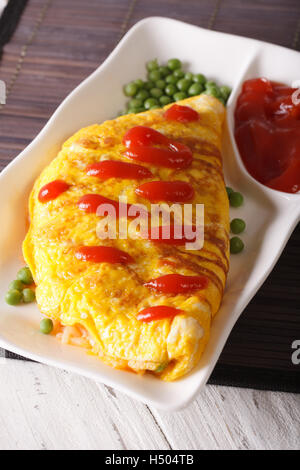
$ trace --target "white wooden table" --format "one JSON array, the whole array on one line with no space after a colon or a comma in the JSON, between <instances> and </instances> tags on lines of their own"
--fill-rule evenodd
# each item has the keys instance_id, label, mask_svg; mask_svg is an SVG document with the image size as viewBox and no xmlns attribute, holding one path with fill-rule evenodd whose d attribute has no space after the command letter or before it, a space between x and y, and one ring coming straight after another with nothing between
<instances>
[{"instance_id":1,"label":"white wooden table","mask_svg":"<svg viewBox=\"0 0 300 470\"><path fill-rule=\"evenodd\" d=\"M0 449L129 449L174 450L214 449L300 449L300 395L240 389L228 387L206 386L195 402L182 411L169 413L158 411L133 400L122 394L102 385L70 373L34 363L0 359Z\"/></svg>"}]
</instances>

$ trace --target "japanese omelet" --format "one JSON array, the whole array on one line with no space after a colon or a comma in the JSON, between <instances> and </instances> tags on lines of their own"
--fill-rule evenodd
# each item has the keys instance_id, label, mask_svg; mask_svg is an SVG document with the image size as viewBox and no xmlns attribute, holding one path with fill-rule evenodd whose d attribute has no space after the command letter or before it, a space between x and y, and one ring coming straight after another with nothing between
<instances>
[{"instance_id":1,"label":"japanese omelet","mask_svg":"<svg viewBox=\"0 0 300 470\"><path fill-rule=\"evenodd\" d=\"M165 120L165 111L172 105L137 114L131 114L81 129L64 143L56 158L46 167L35 182L29 201L30 226L23 244L24 257L32 272L36 286L37 303L42 313L64 327L74 327L88 339L89 351L111 366L140 373L149 371L164 380L172 381L188 373L198 363L209 339L211 323L221 303L229 265L229 205L222 172L221 139L225 108L216 98L203 94L177 103L194 109L199 115L198 121L185 123ZM150 210L150 202L138 196L135 190L140 184L151 180L174 181L182 180L192 184L194 191L193 204L204 204L205 224L203 249L196 251L187 250L186 247L154 242L148 239L122 239L100 240L95 232L100 216L80 210L78 202L83 195L95 193L116 201L120 195L126 196L130 204L145 204ZM189 168L179 170L138 162L151 170L153 176L138 181L128 178L112 178L101 180L85 171L88 165L105 160L130 161L124 154L123 136L129 129L140 125L149 127L189 147L194 155ZM205 288L188 293L162 294L144 285L150 280L173 273L189 276L205 276L208 281ZM126 264L112 264L107 262L81 261L74 255L78 246L95 246L99 245L114 247L129 254L133 261ZM138 313L150 306L168 306L178 308L178 315L147 322L138 320ZM69 188L54 199L42 204L38 198L41 188L55 180L64 180Z\"/></svg>"}]
</instances>

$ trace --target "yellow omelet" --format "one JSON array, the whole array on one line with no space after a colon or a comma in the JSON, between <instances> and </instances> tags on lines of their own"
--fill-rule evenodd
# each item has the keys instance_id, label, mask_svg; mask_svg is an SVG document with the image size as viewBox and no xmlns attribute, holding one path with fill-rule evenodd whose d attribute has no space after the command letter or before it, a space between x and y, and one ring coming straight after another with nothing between
<instances>
[{"instance_id":1,"label":"yellow omelet","mask_svg":"<svg viewBox=\"0 0 300 470\"><path fill-rule=\"evenodd\" d=\"M30 227L23 245L24 257L32 272L36 286L37 303L42 313L66 327L74 327L79 336L84 331L92 354L97 354L106 364L140 373L151 371L164 380L174 380L189 372L198 362L209 339L211 322L221 303L229 265L229 205L223 177L221 151L221 137L225 108L216 98L204 94L176 103L195 109L201 118L195 122L183 123L165 120L164 111L171 106L137 114L131 114L82 129L66 141L57 156L36 180L29 201ZM145 204L150 211L150 202L139 197L134 190L141 184L150 180L175 181L181 180L191 183L194 189L193 204L204 204L204 244L201 250L191 251L182 246L158 243L143 239L123 239L99 240L96 229L99 218L96 214L84 212L78 208L78 200L86 194L96 193L114 200L126 195L129 204ZM150 169L153 177L143 180L112 178L103 181L86 173L87 165L106 160L130 161L124 154L123 136L128 130L139 125L150 127L189 147L193 154L192 164L187 169L181 170L155 166L148 163L136 162ZM172 273L191 276L204 275L209 281L206 288L192 293L163 294L144 286L147 281ZM92 246L104 245L117 248L130 254L134 262L125 265L79 261L74 255L76 248L83 245ZM170 306L181 310L177 316L149 322L137 320L137 313L150 306ZM42 204L38 197L41 187L55 180L63 180L71 186L54 200Z\"/></svg>"}]
</instances>

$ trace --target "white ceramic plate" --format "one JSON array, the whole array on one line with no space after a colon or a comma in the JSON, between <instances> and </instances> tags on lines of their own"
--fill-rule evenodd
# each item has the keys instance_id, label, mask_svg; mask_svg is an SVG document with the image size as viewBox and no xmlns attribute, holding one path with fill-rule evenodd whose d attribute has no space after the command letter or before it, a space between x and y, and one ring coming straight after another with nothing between
<instances>
[{"instance_id":1,"label":"white ceramic plate","mask_svg":"<svg viewBox=\"0 0 300 470\"><path fill-rule=\"evenodd\" d=\"M249 39L206 30L167 18L148 18L138 23L130 30L103 64L66 98L38 136L0 175L0 254L0 346L38 361L78 373L116 388L139 400L165 410L179 409L189 403L207 381L236 321L274 266L300 216L300 195L285 194L265 187L254 180L246 171L240 159L233 137L233 112L241 84L246 78L264 76L276 81L289 83L300 78L300 53L283 48ZM228 130L224 136L224 165L227 184L242 192L246 198L243 208L233 210L232 215L244 218L247 222L247 229L243 237L246 247L243 253L232 257L229 278L221 309L213 322L210 342L197 368L186 377L173 383L164 383L149 375L143 377L112 369L79 349L61 345L52 337L43 336L38 330L40 315L36 305L10 307L3 300L8 284L22 265L21 256L21 244L26 232L25 221L27 199L34 180L40 172L55 156L63 141L81 127L115 117L124 104L122 85L138 77L143 77L145 72L145 62L156 57L162 62L173 56L183 59L188 69L193 72L201 72L220 83L229 85L234 89L228 104Z\"/></svg>"}]
</instances>

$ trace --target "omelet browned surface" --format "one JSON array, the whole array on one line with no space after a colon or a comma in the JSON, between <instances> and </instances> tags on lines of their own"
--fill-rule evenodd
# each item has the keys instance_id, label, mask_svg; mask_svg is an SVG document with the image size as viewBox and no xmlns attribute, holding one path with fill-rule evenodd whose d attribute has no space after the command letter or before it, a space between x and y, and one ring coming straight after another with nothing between
<instances>
[{"instance_id":1,"label":"omelet browned surface","mask_svg":"<svg viewBox=\"0 0 300 470\"><path fill-rule=\"evenodd\" d=\"M68 326L81 325L89 332L94 353L111 366L142 372L147 370L154 371L158 377L167 380L174 380L187 373L197 364L209 339L212 318L218 310L222 299L229 263L229 205L223 177L221 151L221 137L225 108L217 99L205 94L178 103L195 109L201 118L197 121L184 124L164 119L164 108L137 114L132 114L82 129L66 141L58 155L44 170L35 182L29 201L30 227L23 245L23 253L35 280L37 302L42 313ZM79 210L77 202L85 194L96 193L116 201L120 195L126 196L130 204L144 203L150 209L150 203L136 195L135 190L140 184L152 180L183 180L191 183L195 191L193 203L203 203L205 212L204 245L201 250L195 251L186 250L185 246L175 246L142 239L125 239L99 240L96 231L99 216ZM150 168L154 177L141 181L113 178L103 181L87 174L85 170L88 164L106 160L133 162L123 155L125 148L122 142L125 132L137 125L147 126L159 131L165 135L190 147L193 153L193 161L190 167L184 170L156 167L147 163L135 162ZM168 295L149 290L144 284L151 279L173 273L193 276L204 275L210 280L206 289L187 294ZM79 261L74 254L77 248L83 245L103 245L115 247L129 253L134 262L125 265ZM182 310L180 315L147 323L137 320L137 314L146 307L158 305L171 306ZM42 204L38 199L39 190L46 184L59 178L70 184L69 189L53 200Z\"/></svg>"}]
</instances>

